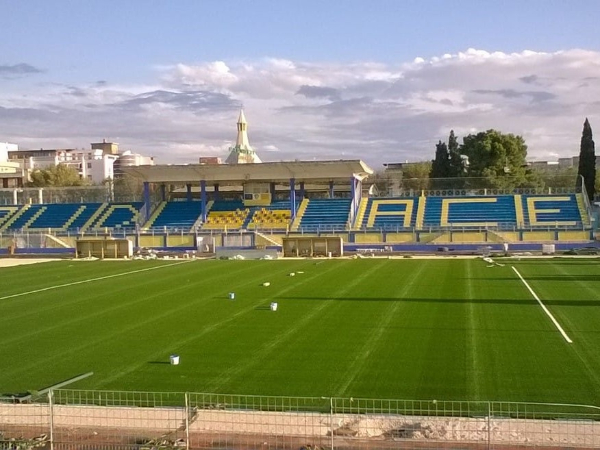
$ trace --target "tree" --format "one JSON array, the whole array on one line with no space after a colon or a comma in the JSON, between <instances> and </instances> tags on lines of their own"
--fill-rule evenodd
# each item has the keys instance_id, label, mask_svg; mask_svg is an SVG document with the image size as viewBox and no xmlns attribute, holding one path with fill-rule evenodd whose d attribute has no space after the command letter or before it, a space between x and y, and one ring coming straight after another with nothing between
<instances>
[{"instance_id":1,"label":"tree","mask_svg":"<svg viewBox=\"0 0 600 450\"><path fill-rule=\"evenodd\" d=\"M591 127L587 118L586 118L584 123L581 141L579 159L578 175L582 176L586 192L590 200L594 200L595 188L596 171L595 162L595 145L593 139Z\"/></svg>"},{"instance_id":2,"label":"tree","mask_svg":"<svg viewBox=\"0 0 600 450\"><path fill-rule=\"evenodd\" d=\"M31 182L27 184L32 187L55 187L78 186L82 186L90 184L87 180L81 178L77 170L70 166L61 163L57 165L49 167L45 169L36 169L30 173Z\"/></svg>"},{"instance_id":3,"label":"tree","mask_svg":"<svg viewBox=\"0 0 600 450\"><path fill-rule=\"evenodd\" d=\"M432 162L429 177L432 181L431 189L438 189L443 188L442 184L444 183L446 178L450 177L450 164L448 148L446 144L440 140L436 146L435 158Z\"/></svg>"},{"instance_id":4,"label":"tree","mask_svg":"<svg viewBox=\"0 0 600 450\"><path fill-rule=\"evenodd\" d=\"M574 167L558 168L546 167L548 168L534 167L529 170L541 180L542 186L553 189L562 188L572 189L576 185L577 173L577 169Z\"/></svg>"},{"instance_id":5,"label":"tree","mask_svg":"<svg viewBox=\"0 0 600 450\"><path fill-rule=\"evenodd\" d=\"M448 141L449 163L449 177L459 177L463 176L464 171L464 167L457 138L456 137L453 130L451 130Z\"/></svg>"},{"instance_id":6,"label":"tree","mask_svg":"<svg viewBox=\"0 0 600 450\"><path fill-rule=\"evenodd\" d=\"M105 180L105 183L110 184L112 183L112 189L114 201L121 202L140 201L143 196L143 183L142 181L127 174L121 174L113 180L109 179Z\"/></svg>"},{"instance_id":7,"label":"tree","mask_svg":"<svg viewBox=\"0 0 600 450\"><path fill-rule=\"evenodd\" d=\"M429 187L429 175L431 171L432 162L428 161L427 162L407 163L402 165L402 179L401 183L404 190L427 190Z\"/></svg>"},{"instance_id":8,"label":"tree","mask_svg":"<svg viewBox=\"0 0 600 450\"><path fill-rule=\"evenodd\" d=\"M527 176L526 163L527 147L522 137L511 134L505 134L492 129L485 132L481 132L475 135L469 135L464 138L460 153L466 155L469 159L468 176L479 178L475 180L469 180L470 187L505 189L511 189L529 184Z\"/></svg>"}]
</instances>

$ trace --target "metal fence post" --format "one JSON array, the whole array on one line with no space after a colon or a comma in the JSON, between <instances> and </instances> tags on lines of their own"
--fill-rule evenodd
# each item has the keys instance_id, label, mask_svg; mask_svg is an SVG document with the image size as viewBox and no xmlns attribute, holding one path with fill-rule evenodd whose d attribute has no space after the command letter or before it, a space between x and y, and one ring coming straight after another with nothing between
<instances>
[{"instance_id":1,"label":"metal fence post","mask_svg":"<svg viewBox=\"0 0 600 450\"><path fill-rule=\"evenodd\" d=\"M331 449L334 450L334 428L333 424L334 418L333 419L334 410L333 401L333 397L330 397L330 424L331 444Z\"/></svg>"},{"instance_id":2,"label":"metal fence post","mask_svg":"<svg viewBox=\"0 0 600 450\"><path fill-rule=\"evenodd\" d=\"M50 450L54 450L54 429L53 406L53 396L54 398L53 390L49 390L48 393L49 416L49 422L50 428L49 432L50 436Z\"/></svg>"},{"instance_id":3,"label":"metal fence post","mask_svg":"<svg viewBox=\"0 0 600 450\"><path fill-rule=\"evenodd\" d=\"M487 446L487 450L491 450L491 402L487 401L488 405L487 423L488 439Z\"/></svg>"},{"instance_id":4,"label":"metal fence post","mask_svg":"<svg viewBox=\"0 0 600 450\"><path fill-rule=\"evenodd\" d=\"M189 428L190 422L189 423L190 414L189 401L189 397L188 392L184 393L185 403L185 418L186 440L186 450L189 450L190 446L189 432Z\"/></svg>"}]
</instances>

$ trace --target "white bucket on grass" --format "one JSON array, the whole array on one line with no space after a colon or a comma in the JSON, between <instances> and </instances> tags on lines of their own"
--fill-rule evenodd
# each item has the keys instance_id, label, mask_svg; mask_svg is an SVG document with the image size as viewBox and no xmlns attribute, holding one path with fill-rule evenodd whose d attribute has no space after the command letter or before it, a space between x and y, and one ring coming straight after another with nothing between
<instances>
[{"instance_id":1,"label":"white bucket on grass","mask_svg":"<svg viewBox=\"0 0 600 450\"><path fill-rule=\"evenodd\" d=\"M271 311L277 311L278 305L278 303L276 302L271 302L270 307Z\"/></svg>"},{"instance_id":2,"label":"white bucket on grass","mask_svg":"<svg viewBox=\"0 0 600 450\"><path fill-rule=\"evenodd\" d=\"M181 356L173 354L175 355L170 355L170 364L173 365L179 365L180 359L180 357Z\"/></svg>"}]
</instances>

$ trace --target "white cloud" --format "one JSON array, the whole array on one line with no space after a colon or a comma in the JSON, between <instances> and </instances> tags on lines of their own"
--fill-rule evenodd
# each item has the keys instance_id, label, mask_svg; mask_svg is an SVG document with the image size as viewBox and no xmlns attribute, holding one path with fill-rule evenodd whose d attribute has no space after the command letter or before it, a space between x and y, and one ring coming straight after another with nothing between
<instances>
[{"instance_id":1,"label":"white cloud","mask_svg":"<svg viewBox=\"0 0 600 450\"><path fill-rule=\"evenodd\" d=\"M23 148L56 147L84 147L102 137L118 136L123 148L154 155L159 163L194 163L200 155L227 156L227 149L235 138L235 123L239 107L243 104L248 118L250 141L264 160L303 158L361 158L377 169L383 162L432 159L438 139L446 139L451 128L460 137L468 133L492 128L525 136L531 159L549 159L577 154L584 117L600 130L600 52L576 49L546 53L527 50L517 53L468 49L461 52L388 64L377 62L308 62L274 58L239 61L214 61L195 64L183 62L173 66L157 66L157 78L154 83L122 85L103 82L77 85L51 84L30 84L20 91L8 89L9 80L0 80L0 115L4 134L0 139L17 143Z\"/></svg>"}]
</instances>

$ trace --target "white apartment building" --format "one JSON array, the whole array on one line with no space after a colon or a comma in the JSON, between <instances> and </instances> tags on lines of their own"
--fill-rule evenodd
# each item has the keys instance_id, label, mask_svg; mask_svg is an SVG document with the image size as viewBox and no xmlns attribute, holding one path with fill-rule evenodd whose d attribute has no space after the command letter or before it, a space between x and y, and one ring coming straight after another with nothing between
<instances>
[{"instance_id":1,"label":"white apartment building","mask_svg":"<svg viewBox=\"0 0 600 450\"><path fill-rule=\"evenodd\" d=\"M88 180L91 184L101 184L107 180L115 178L115 162L122 158L121 165L131 165L154 164L153 158L144 156L127 151L120 154L118 150L118 144L104 141L100 143L91 143L91 150L79 149L51 149L25 150L11 149L7 151L9 160L19 163L29 178L31 172L38 169L43 169L60 164L64 164L77 170L81 178Z\"/></svg>"},{"instance_id":2,"label":"white apartment building","mask_svg":"<svg viewBox=\"0 0 600 450\"><path fill-rule=\"evenodd\" d=\"M10 188L21 187L22 185L24 171L21 165L17 162L9 161L9 152L18 151L18 145L5 142L0 142L0 188Z\"/></svg>"}]
</instances>

